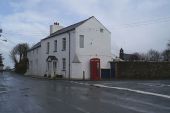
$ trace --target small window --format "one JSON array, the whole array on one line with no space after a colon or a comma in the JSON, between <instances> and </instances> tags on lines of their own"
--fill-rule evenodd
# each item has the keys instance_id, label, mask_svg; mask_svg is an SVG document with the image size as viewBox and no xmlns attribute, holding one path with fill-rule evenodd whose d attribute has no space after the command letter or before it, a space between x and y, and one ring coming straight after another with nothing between
<instances>
[{"instance_id":1,"label":"small window","mask_svg":"<svg viewBox=\"0 0 170 113\"><path fill-rule=\"evenodd\" d=\"M100 31L102 34L104 31L104 29L101 28Z\"/></svg>"},{"instance_id":2,"label":"small window","mask_svg":"<svg viewBox=\"0 0 170 113\"><path fill-rule=\"evenodd\" d=\"M84 35L80 35L79 43L80 47L80 48L84 48Z\"/></svg>"},{"instance_id":3,"label":"small window","mask_svg":"<svg viewBox=\"0 0 170 113\"><path fill-rule=\"evenodd\" d=\"M49 54L50 44L51 43L47 42L47 49L46 53Z\"/></svg>"},{"instance_id":4,"label":"small window","mask_svg":"<svg viewBox=\"0 0 170 113\"><path fill-rule=\"evenodd\" d=\"M66 59L64 58L62 59L63 63L63 69L65 72L66 68Z\"/></svg>"},{"instance_id":5,"label":"small window","mask_svg":"<svg viewBox=\"0 0 170 113\"><path fill-rule=\"evenodd\" d=\"M57 52L57 40L55 40L54 43L54 52Z\"/></svg>"},{"instance_id":6,"label":"small window","mask_svg":"<svg viewBox=\"0 0 170 113\"><path fill-rule=\"evenodd\" d=\"M65 51L66 49L66 38L63 38L62 41L62 51Z\"/></svg>"}]
</instances>

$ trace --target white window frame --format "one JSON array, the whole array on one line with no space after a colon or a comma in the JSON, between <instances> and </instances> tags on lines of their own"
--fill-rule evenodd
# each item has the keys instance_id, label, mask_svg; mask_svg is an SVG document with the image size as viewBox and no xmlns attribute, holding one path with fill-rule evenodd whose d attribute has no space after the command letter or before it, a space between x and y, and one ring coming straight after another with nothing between
<instances>
[{"instance_id":1,"label":"white window frame","mask_svg":"<svg viewBox=\"0 0 170 113\"><path fill-rule=\"evenodd\" d=\"M64 66L62 67L64 72L66 69L66 58L63 58L62 61L63 65Z\"/></svg>"},{"instance_id":2,"label":"white window frame","mask_svg":"<svg viewBox=\"0 0 170 113\"><path fill-rule=\"evenodd\" d=\"M49 54L50 46L50 42L47 42L47 48L46 53Z\"/></svg>"},{"instance_id":3,"label":"white window frame","mask_svg":"<svg viewBox=\"0 0 170 113\"><path fill-rule=\"evenodd\" d=\"M100 28L100 32L103 33L104 31L104 29L102 28Z\"/></svg>"},{"instance_id":4,"label":"white window frame","mask_svg":"<svg viewBox=\"0 0 170 113\"><path fill-rule=\"evenodd\" d=\"M80 48L84 48L84 35L80 35L79 38L79 46Z\"/></svg>"},{"instance_id":5,"label":"white window frame","mask_svg":"<svg viewBox=\"0 0 170 113\"><path fill-rule=\"evenodd\" d=\"M56 39L54 42L54 52L58 52L57 51L58 47L57 49L58 43Z\"/></svg>"},{"instance_id":6,"label":"white window frame","mask_svg":"<svg viewBox=\"0 0 170 113\"><path fill-rule=\"evenodd\" d=\"M66 38L62 38L62 51L65 51L66 49Z\"/></svg>"}]
</instances>

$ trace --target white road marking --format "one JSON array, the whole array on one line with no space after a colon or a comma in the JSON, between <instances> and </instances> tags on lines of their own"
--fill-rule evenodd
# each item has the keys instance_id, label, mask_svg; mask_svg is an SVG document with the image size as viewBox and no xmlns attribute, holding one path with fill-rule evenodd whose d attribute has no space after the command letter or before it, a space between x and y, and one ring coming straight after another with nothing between
<instances>
[{"instance_id":1,"label":"white road marking","mask_svg":"<svg viewBox=\"0 0 170 113\"><path fill-rule=\"evenodd\" d=\"M169 84L165 84L155 83L138 83L138 84L150 86L153 87L151 86L160 87L170 87L170 85Z\"/></svg>"},{"instance_id":2,"label":"white road marking","mask_svg":"<svg viewBox=\"0 0 170 113\"><path fill-rule=\"evenodd\" d=\"M105 85L111 85L113 83L102 83Z\"/></svg>"},{"instance_id":3,"label":"white road marking","mask_svg":"<svg viewBox=\"0 0 170 113\"><path fill-rule=\"evenodd\" d=\"M141 109L133 107L134 106L129 106L125 104L123 105L112 102L111 101L101 100L103 103L106 103L114 105L119 106L123 108L127 109L138 112L144 113L148 113L148 112L148 111ZM149 112L149 113L153 113L154 112Z\"/></svg>"},{"instance_id":4,"label":"white road marking","mask_svg":"<svg viewBox=\"0 0 170 113\"><path fill-rule=\"evenodd\" d=\"M132 102L142 104L149 106L158 108L162 109L166 109L170 110L170 107L163 106L159 104L152 103L145 101L140 100L138 99L130 98L126 98L119 95L114 94L110 94L115 98L117 98L124 101L125 100L129 102ZM117 102L116 104L118 104Z\"/></svg>"},{"instance_id":5,"label":"white road marking","mask_svg":"<svg viewBox=\"0 0 170 113\"><path fill-rule=\"evenodd\" d=\"M115 87L107 86L99 84L94 84L94 86L104 88L115 89L128 91L142 94L156 96L170 99L170 96L169 95L165 95L157 93L148 92L139 90L129 89L129 88Z\"/></svg>"},{"instance_id":6,"label":"white road marking","mask_svg":"<svg viewBox=\"0 0 170 113\"><path fill-rule=\"evenodd\" d=\"M7 91L0 91L0 94L5 93L7 93Z\"/></svg>"},{"instance_id":7,"label":"white road marking","mask_svg":"<svg viewBox=\"0 0 170 113\"><path fill-rule=\"evenodd\" d=\"M84 113L91 113L87 111L80 107L73 105L72 105L74 108Z\"/></svg>"},{"instance_id":8,"label":"white road marking","mask_svg":"<svg viewBox=\"0 0 170 113\"><path fill-rule=\"evenodd\" d=\"M90 86L90 84L86 83L77 82L73 81L69 81L72 83L79 84L83 85Z\"/></svg>"},{"instance_id":9,"label":"white road marking","mask_svg":"<svg viewBox=\"0 0 170 113\"><path fill-rule=\"evenodd\" d=\"M157 93L155 93L144 91L132 89L120 87L113 87L100 84L92 84L77 82L71 81L71 83L74 83L88 86L92 86L104 88L114 89L128 91L137 93L142 94L148 95L161 97L164 98L170 99L170 95L166 95Z\"/></svg>"}]
</instances>

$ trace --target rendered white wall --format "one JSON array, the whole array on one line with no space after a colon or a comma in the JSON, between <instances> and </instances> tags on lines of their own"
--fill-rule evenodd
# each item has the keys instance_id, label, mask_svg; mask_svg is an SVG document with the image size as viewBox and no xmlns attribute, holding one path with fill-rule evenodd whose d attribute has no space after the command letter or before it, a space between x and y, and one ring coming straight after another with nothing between
<instances>
[{"instance_id":1,"label":"rendered white wall","mask_svg":"<svg viewBox=\"0 0 170 113\"><path fill-rule=\"evenodd\" d=\"M39 47L33 50L28 52L27 55L27 56L29 60L29 69L27 71L26 75L41 75L42 74L41 71L41 58L42 54L41 51L41 47ZM32 61L32 65L31 63Z\"/></svg>"},{"instance_id":2,"label":"rendered white wall","mask_svg":"<svg viewBox=\"0 0 170 113\"><path fill-rule=\"evenodd\" d=\"M76 28L76 30L70 31L70 60L70 76L73 79L83 79L83 70L85 75L85 79L90 79L90 59L93 58L100 58L101 62L101 68L110 68L109 61L111 61L112 56L111 55L111 33L98 21L94 18L91 18L83 24ZM33 55L33 51L28 52L28 59L33 62L33 66L28 69L27 74L43 76L47 73L47 64L46 60L48 56L55 56L58 60L58 67L56 71L57 72L56 74L62 75L66 78L68 78L69 76L69 34L68 32L66 33L52 37L48 39L44 40L41 41L41 47L38 48L38 54L34 54L36 53L36 48ZM79 35L84 35L84 48L80 48L79 45ZM62 51L62 38L66 38L66 51ZM64 72L62 68L62 58L66 58L66 71ZM54 52L54 41L57 40L58 45L57 50L57 52ZM73 63L74 58L76 54L81 63ZM46 52L47 46L47 42L50 42L50 50L48 55ZM100 32L100 28L104 29L103 33ZM38 64L37 61L35 61L38 60Z\"/></svg>"},{"instance_id":3,"label":"rendered white wall","mask_svg":"<svg viewBox=\"0 0 170 113\"><path fill-rule=\"evenodd\" d=\"M110 68L109 61L111 61L112 56L111 55L111 33L98 21L94 18L92 18L80 26L76 29L76 52L78 55L80 59L82 66L79 73L83 73L83 71L85 71L86 77L86 79L89 79L90 77L90 59L93 58L100 58L101 62L101 68ZM84 35L84 42L85 40L84 48L80 48L79 45L79 35ZM103 29L104 29L103 33L100 32L101 27ZM80 76L82 76L81 74Z\"/></svg>"},{"instance_id":4,"label":"rendered white wall","mask_svg":"<svg viewBox=\"0 0 170 113\"><path fill-rule=\"evenodd\" d=\"M64 75L65 78L68 78L69 74L69 33L64 33L64 34L57 36L54 37L46 40L44 40L41 42L42 54L43 54L42 57L42 64L45 64L42 68L43 68L43 73L46 73L47 65L46 65L46 60L48 56L56 56L56 57L58 60L58 66L57 73L55 74ZM62 51L62 38L66 38L66 51ZM62 65L63 67L62 58L66 58L66 71L63 71ZM73 39L75 39L75 36L74 31L71 31L70 34L71 43L73 43ZM50 42L50 49L49 54L46 54L46 46L47 42ZM57 50L57 52L54 52L54 41L57 40L58 45ZM74 51L74 44L71 44L71 50ZM71 56L70 60L72 60L72 51L71 53L70 57ZM71 66L70 69L71 71Z\"/></svg>"}]
</instances>

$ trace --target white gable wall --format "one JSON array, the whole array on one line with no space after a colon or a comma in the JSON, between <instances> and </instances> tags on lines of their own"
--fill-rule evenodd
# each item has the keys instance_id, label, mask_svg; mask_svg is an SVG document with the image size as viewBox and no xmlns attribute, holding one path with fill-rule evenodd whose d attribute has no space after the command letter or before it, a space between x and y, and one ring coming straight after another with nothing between
<instances>
[{"instance_id":1,"label":"white gable wall","mask_svg":"<svg viewBox=\"0 0 170 113\"><path fill-rule=\"evenodd\" d=\"M90 59L93 58L100 58L101 64L101 68L106 68L104 69L110 68L109 61L111 61L111 34L99 21L94 18L92 18L86 22L78 27L77 29L76 27L76 52L81 62L81 63L75 65L78 67L77 65L79 65L81 68L77 70L78 71L73 70L73 76L75 72L78 76L79 73L79 78L82 78L83 76L83 72L84 70L86 79L90 79ZM79 45L79 37L80 35L84 35L84 48L80 48ZM100 29L102 29L104 30L101 34Z\"/></svg>"},{"instance_id":2,"label":"white gable wall","mask_svg":"<svg viewBox=\"0 0 170 113\"><path fill-rule=\"evenodd\" d=\"M28 52L27 55L27 56L29 60L29 69L27 71L26 75L41 75L42 74L41 71L41 53L42 55L41 51L41 47L39 47L35 49Z\"/></svg>"}]
</instances>

